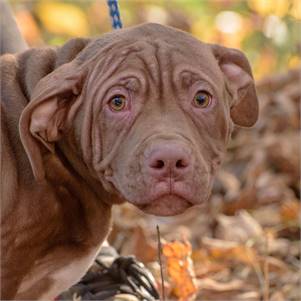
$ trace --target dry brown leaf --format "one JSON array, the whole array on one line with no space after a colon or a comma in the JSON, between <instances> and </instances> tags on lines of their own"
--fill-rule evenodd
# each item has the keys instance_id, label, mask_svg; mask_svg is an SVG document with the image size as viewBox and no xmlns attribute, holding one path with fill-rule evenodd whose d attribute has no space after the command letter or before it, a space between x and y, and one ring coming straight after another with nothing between
<instances>
[{"instance_id":1,"label":"dry brown leaf","mask_svg":"<svg viewBox=\"0 0 301 301\"><path fill-rule=\"evenodd\" d=\"M256 301L260 300L260 293L257 291L248 291L250 292L241 293L236 295L236 300L245 301Z\"/></svg>"},{"instance_id":2,"label":"dry brown leaf","mask_svg":"<svg viewBox=\"0 0 301 301\"><path fill-rule=\"evenodd\" d=\"M223 207L222 212L226 214L232 215L236 213L238 211L244 209L251 209L257 206L257 193L255 187L250 186L252 187L246 187L241 190L239 195L238 198L227 202L223 203Z\"/></svg>"},{"instance_id":3,"label":"dry brown leaf","mask_svg":"<svg viewBox=\"0 0 301 301\"><path fill-rule=\"evenodd\" d=\"M270 298L270 301L284 301L286 300L282 292L278 291L274 293L273 293Z\"/></svg>"},{"instance_id":4,"label":"dry brown leaf","mask_svg":"<svg viewBox=\"0 0 301 301\"><path fill-rule=\"evenodd\" d=\"M251 239L256 240L260 239L263 235L263 230L260 224L245 210L240 210L236 216L227 216L222 214L217 217L218 225L216 234L218 238L229 241L234 241L244 243Z\"/></svg>"},{"instance_id":5,"label":"dry brown leaf","mask_svg":"<svg viewBox=\"0 0 301 301\"><path fill-rule=\"evenodd\" d=\"M281 219L279 211L279 204L270 204L263 206L261 206L253 210L252 211L251 213L254 219L263 227L271 227L276 225L280 225L281 221Z\"/></svg>"},{"instance_id":6,"label":"dry brown leaf","mask_svg":"<svg viewBox=\"0 0 301 301\"><path fill-rule=\"evenodd\" d=\"M301 206L299 201L295 200L290 200L292 201L287 201L283 203L281 207L280 212L281 217L284 222L298 222L300 219Z\"/></svg>"},{"instance_id":7,"label":"dry brown leaf","mask_svg":"<svg viewBox=\"0 0 301 301\"><path fill-rule=\"evenodd\" d=\"M243 288L244 288L244 282L240 280L234 280L225 283L216 281L210 278L204 278L200 280L198 280L198 286L201 290L202 289L217 291L222 292L226 291L239 290Z\"/></svg>"},{"instance_id":8,"label":"dry brown leaf","mask_svg":"<svg viewBox=\"0 0 301 301\"><path fill-rule=\"evenodd\" d=\"M145 263L150 262L156 260L157 256L157 250L156 246L151 240L147 238L145 231L142 227L137 227L134 232L132 238L132 240L134 244L134 251L136 255L137 259Z\"/></svg>"},{"instance_id":9,"label":"dry brown leaf","mask_svg":"<svg viewBox=\"0 0 301 301\"><path fill-rule=\"evenodd\" d=\"M265 256L267 257L263 257L259 258L260 263L263 265L265 264L263 263L267 263L269 267L269 271L272 272L276 272L280 273L285 272L289 269L288 268L287 264L279 259L278 259L275 257L269 256Z\"/></svg>"},{"instance_id":10,"label":"dry brown leaf","mask_svg":"<svg viewBox=\"0 0 301 301\"><path fill-rule=\"evenodd\" d=\"M237 198L240 191L240 182L237 177L233 174L225 170L220 170L217 176L218 179L226 190L226 195L224 196L228 198L229 199Z\"/></svg>"}]
</instances>

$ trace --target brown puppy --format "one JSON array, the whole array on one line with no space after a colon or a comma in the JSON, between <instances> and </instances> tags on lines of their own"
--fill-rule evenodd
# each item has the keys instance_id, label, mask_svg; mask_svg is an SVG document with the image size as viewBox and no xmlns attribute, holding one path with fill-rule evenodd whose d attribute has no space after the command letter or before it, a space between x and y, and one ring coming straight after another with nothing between
<instances>
[{"instance_id":1,"label":"brown puppy","mask_svg":"<svg viewBox=\"0 0 301 301\"><path fill-rule=\"evenodd\" d=\"M250 126L256 122L258 111L257 99L250 67L246 58L240 51L202 43L186 33L156 24L147 24L113 32L97 39L75 39L59 48L32 49L16 56L6 55L1 58L2 142L2 200L1 267L2 299L52 299L80 279L91 264L110 228L110 210L112 204L128 201L147 212L158 215L176 215L195 204L206 201L209 196L215 171L220 164L232 131L233 125Z\"/></svg>"}]
</instances>

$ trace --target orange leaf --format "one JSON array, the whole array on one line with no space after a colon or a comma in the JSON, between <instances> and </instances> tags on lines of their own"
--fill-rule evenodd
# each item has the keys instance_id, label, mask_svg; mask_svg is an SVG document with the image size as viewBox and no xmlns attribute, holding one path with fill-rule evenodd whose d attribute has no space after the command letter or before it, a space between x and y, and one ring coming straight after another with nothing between
<instances>
[{"instance_id":1,"label":"orange leaf","mask_svg":"<svg viewBox=\"0 0 301 301\"><path fill-rule=\"evenodd\" d=\"M193 268L193 264L191 258L191 246L188 241L183 242L175 241L176 242L164 243L162 249L166 262L167 273L172 287L172 292L180 301L193 300L196 296L197 289L196 285L194 272Z\"/></svg>"},{"instance_id":2,"label":"orange leaf","mask_svg":"<svg viewBox=\"0 0 301 301\"><path fill-rule=\"evenodd\" d=\"M300 202L296 201L297 200L293 200L291 201L287 201L281 206L280 213L281 216L283 221L285 222L296 221L298 222L300 214L301 207Z\"/></svg>"}]
</instances>

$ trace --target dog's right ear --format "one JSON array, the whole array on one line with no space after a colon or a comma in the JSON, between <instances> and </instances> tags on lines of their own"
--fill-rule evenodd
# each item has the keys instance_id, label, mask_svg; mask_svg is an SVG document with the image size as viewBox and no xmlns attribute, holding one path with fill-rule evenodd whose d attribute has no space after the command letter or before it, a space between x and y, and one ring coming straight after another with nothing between
<instances>
[{"instance_id":1,"label":"dog's right ear","mask_svg":"<svg viewBox=\"0 0 301 301\"><path fill-rule=\"evenodd\" d=\"M22 113L19 126L21 140L31 164L32 169L36 180L43 180L45 176L45 171L43 165L43 153L48 152L54 152L55 144L70 127L74 116L81 103L82 98L80 96L86 75L86 71L82 69L73 61L63 65L39 81L34 89L31 100Z\"/></svg>"}]
</instances>

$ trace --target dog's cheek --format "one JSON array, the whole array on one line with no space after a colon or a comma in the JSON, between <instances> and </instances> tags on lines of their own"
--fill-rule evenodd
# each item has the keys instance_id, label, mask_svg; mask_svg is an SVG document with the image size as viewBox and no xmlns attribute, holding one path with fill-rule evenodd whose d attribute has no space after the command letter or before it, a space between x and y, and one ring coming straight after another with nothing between
<instances>
[{"instance_id":1,"label":"dog's cheek","mask_svg":"<svg viewBox=\"0 0 301 301\"><path fill-rule=\"evenodd\" d=\"M127 192L132 185L131 183L132 181L133 175L127 170L129 170L128 163L128 157L127 159L125 153L123 150L121 145L120 149L114 157L111 163L112 175L111 179L110 179L115 187L118 191L124 198L128 199L127 194Z\"/></svg>"},{"instance_id":2,"label":"dog's cheek","mask_svg":"<svg viewBox=\"0 0 301 301\"><path fill-rule=\"evenodd\" d=\"M141 165L139 164L139 160L135 154L132 158L132 160L128 160L128 162L127 166L125 166L123 175L124 183L124 187L125 193L128 199L131 203L135 203L145 192L145 185L144 176L141 170Z\"/></svg>"},{"instance_id":3,"label":"dog's cheek","mask_svg":"<svg viewBox=\"0 0 301 301\"><path fill-rule=\"evenodd\" d=\"M136 204L142 201L148 194L145 177L140 165L138 157L133 154L128 153L124 151L124 154L120 154L120 158L118 160L114 160L114 163L112 164L114 173L113 180L115 186L119 192L127 201L131 203Z\"/></svg>"},{"instance_id":4,"label":"dog's cheek","mask_svg":"<svg viewBox=\"0 0 301 301\"><path fill-rule=\"evenodd\" d=\"M198 196L199 200L201 203L207 200L207 197L209 193L210 187L210 183L212 176L212 170L211 172L209 161L203 158L201 160L200 157L195 167L195 169L192 181L191 180L192 186L195 190L195 194Z\"/></svg>"}]
</instances>

